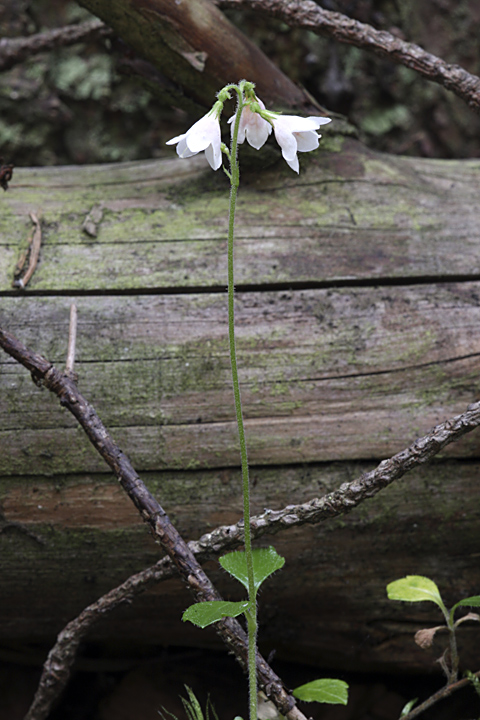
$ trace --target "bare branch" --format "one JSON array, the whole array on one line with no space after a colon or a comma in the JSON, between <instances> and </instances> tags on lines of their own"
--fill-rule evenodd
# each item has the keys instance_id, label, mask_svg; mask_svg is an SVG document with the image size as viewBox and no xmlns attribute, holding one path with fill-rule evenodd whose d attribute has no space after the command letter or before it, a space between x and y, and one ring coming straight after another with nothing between
<instances>
[{"instance_id":1,"label":"bare branch","mask_svg":"<svg viewBox=\"0 0 480 720\"><path fill-rule=\"evenodd\" d=\"M133 576L116 588L106 594L85 609L59 633L55 644L49 653L44 665L41 678L34 699L24 720L42 720L48 716L54 703L67 685L80 643L94 623L121 604L129 601L155 583L165 578L164 566L168 566L168 576L174 575L175 570L169 558L165 557L156 565Z\"/></svg>"},{"instance_id":2,"label":"bare branch","mask_svg":"<svg viewBox=\"0 0 480 720\"><path fill-rule=\"evenodd\" d=\"M222 8L236 8L241 7L250 8L279 18L292 27L300 27L311 31L369 51L412 69L427 79L443 86L460 97L476 112L480 112L480 78L471 74L458 65L447 63L443 60L427 52L417 45L402 40L385 31L379 31L368 25L350 18L342 14L322 9L312 0L212 0Z\"/></svg>"},{"instance_id":3,"label":"bare branch","mask_svg":"<svg viewBox=\"0 0 480 720\"><path fill-rule=\"evenodd\" d=\"M59 371L43 357L31 351L13 336L0 328L0 346L31 372L34 382L42 384L59 397L61 404L71 412L83 428L92 444L114 472L122 487L129 496L153 534L167 553L197 602L222 599L220 595L200 566L193 553L171 522L164 510L148 490L133 468L128 458L113 441L94 409L80 393L71 378ZM305 720L303 714L296 708L295 699L285 689L281 680L273 671L261 655L257 652L257 674L260 685L269 699L273 701L280 712L291 720ZM232 617L215 623L215 629L229 649L234 653L243 668L247 669L247 636L240 624ZM48 709L46 715L37 711L30 715L30 720L42 720L48 715ZM59 672L61 668L55 668L55 673Z\"/></svg>"},{"instance_id":4,"label":"bare branch","mask_svg":"<svg viewBox=\"0 0 480 720\"><path fill-rule=\"evenodd\" d=\"M10 39L6 38L0 39L0 71L4 71L39 53L49 51L58 47L71 45L79 42L83 42L99 35L106 37L113 33L100 19L93 19L80 24L71 25L35 34L28 37Z\"/></svg>"},{"instance_id":5,"label":"bare branch","mask_svg":"<svg viewBox=\"0 0 480 720\"><path fill-rule=\"evenodd\" d=\"M480 671L471 674L471 676L460 680L448 685L448 684L434 694L407 714L403 716L403 720L413 720L429 708L441 700L449 696L458 690L469 685L472 682L473 678L480 678Z\"/></svg>"}]
</instances>

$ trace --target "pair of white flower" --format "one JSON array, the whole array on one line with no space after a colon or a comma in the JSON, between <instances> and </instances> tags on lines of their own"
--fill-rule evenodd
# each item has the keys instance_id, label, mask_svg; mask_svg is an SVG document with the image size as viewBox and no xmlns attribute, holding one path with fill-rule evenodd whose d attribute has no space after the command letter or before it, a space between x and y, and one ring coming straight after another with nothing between
<instances>
[{"instance_id":1,"label":"pair of white flower","mask_svg":"<svg viewBox=\"0 0 480 720\"><path fill-rule=\"evenodd\" d=\"M253 148L259 149L264 145L273 129L277 141L281 148L283 156L287 163L295 172L299 173L299 164L297 152L308 152L318 148L321 135L316 132L320 126L332 122L328 117L303 117L265 112L269 121L246 105L243 110L239 123L238 142L243 143L246 139ZM219 110L216 105L211 111L192 126L187 132L168 141L168 145L177 144L177 153L180 158L188 158L203 150L212 169L217 170L222 164L221 136L219 120ZM257 98L258 105L264 111L265 105ZM235 115L229 121L232 125L232 133L236 117Z\"/></svg>"}]
</instances>

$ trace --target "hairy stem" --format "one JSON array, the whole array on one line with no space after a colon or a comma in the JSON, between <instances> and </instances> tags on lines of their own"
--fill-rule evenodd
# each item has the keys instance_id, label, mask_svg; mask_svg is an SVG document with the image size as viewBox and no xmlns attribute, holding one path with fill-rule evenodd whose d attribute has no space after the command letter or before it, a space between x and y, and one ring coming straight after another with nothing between
<instances>
[{"instance_id":1,"label":"hairy stem","mask_svg":"<svg viewBox=\"0 0 480 720\"><path fill-rule=\"evenodd\" d=\"M240 119L243 108L243 94L240 90L238 94L238 106L233 129L230 156L230 175L231 186L228 231L228 312L229 344L233 389L240 448L242 477L244 525L244 541L248 580L248 591L250 606L246 614L248 631L249 702L250 720L257 720L256 640L257 626L256 597L254 579L250 519L250 493L248 459L237 365L235 333L234 292L234 233L236 200L239 186L238 141L238 134Z\"/></svg>"}]
</instances>

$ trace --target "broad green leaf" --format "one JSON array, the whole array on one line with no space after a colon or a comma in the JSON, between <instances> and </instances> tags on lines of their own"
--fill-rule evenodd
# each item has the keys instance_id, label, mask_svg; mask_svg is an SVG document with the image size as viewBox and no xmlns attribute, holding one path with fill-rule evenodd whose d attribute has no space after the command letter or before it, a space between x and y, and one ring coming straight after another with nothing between
<instances>
[{"instance_id":1,"label":"broad green leaf","mask_svg":"<svg viewBox=\"0 0 480 720\"><path fill-rule=\"evenodd\" d=\"M311 702L315 702L346 705L348 701L348 684L343 681L335 679L319 679L293 689L293 695L300 700Z\"/></svg>"},{"instance_id":2,"label":"broad green leaf","mask_svg":"<svg viewBox=\"0 0 480 720\"><path fill-rule=\"evenodd\" d=\"M440 607L444 612L445 608L437 586L433 581L428 578L421 576L407 576L391 583L387 587L387 594L389 599L409 602L432 601Z\"/></svg>"},{"instance_id":3,"label":"broad green leaf","mask_svg":"<svg viewBox=\"0 0 480 720\"><path fill-rule=\"evenodd\" d=\"M409 714L409 713L417 702L419 698L415 698L406 703L401 712L400 718L404 717Z\"/></svg>"},{"instance_id":4,"label":"broad green leaf","mask_svg":"<svg viewBox=\"0 0 480 720\"><path fill-rule=\"evenodd\" d=\"M266 578L277 570L283 567L285 559L278 554L272 546L265 548L254 549L252 553L253 557L254 580L256 593ZM235 551L219 558L219 561L223 568L239 581L248 591L248 579L246 557L244 551Z\"/></svg>"},{"instance_id":5,"label":"broad green leaf","mask_svg":"<svg viewBox=\"0 0 480 720\"><path fill-rule=\"evenodd\" d=\"M209 601L195 604L186 609L182 617L183 621L189 621L198 626L204 628L211 624L220 620L225 617L235 617L241 614L249 605L248 601L233 602L223 601Z\"/></svg>"}]
</instances>

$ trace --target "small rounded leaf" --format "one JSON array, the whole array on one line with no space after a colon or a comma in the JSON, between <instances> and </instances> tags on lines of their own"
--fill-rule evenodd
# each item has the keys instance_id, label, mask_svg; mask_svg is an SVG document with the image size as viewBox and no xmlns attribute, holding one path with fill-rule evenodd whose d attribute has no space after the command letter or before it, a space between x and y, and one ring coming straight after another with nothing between
<instances>
[{"instance_id":1,"label":"small rounded leaf","mask_svg":"<svg viewBox=\"0 0 480 720\"><path fill-rule=\"evenodd\" d=\"M272 546L268 548L260 548L252 550L255 590L257 591L265 579L283 566L286 560L278 554ZM223 568L239 581L248 591L248 578L246 556L243 551L235 551L219 558L219 561Z\"/></svg>"},{"instance_id":2,"label":"small rounded leaf","mask_svg":"<svg viewBox=\"0 0 480 720\"><path fill-rule=\"evenodd\" d=\"M315 702L346 705L348 702L348 684L342 680L324 678L316 680L301 686L293 690L293 695L300 700L308 702Z\"/></svg>"},{"instance_id":3,"label":"small rounded leaf","mask_svg":"<svg viewBox=\"0 0 480 720\"><path fill-rule=\"evenodd\" d=\"M235 602L221 601L209 601L195 604L186 609L182 617L183 621L189 621L198 626L204 628L211 624L220 620L225 617L236 617L245 611L249 605L248 601Z\"/></svg>"},{"instance_id":4,"label":"small rounded leaf","mask_svg":"<svg viewBox=\"0 0 480 720\"><path fill-rule=\"evenodd\" d=\"M407 576L391 583L387 587L387 594L389 599L408 602L431 601L439 606L443 611L444 605L440 593L436 584L428 578L421 576Z\"/></svg>"}]
</instances>

